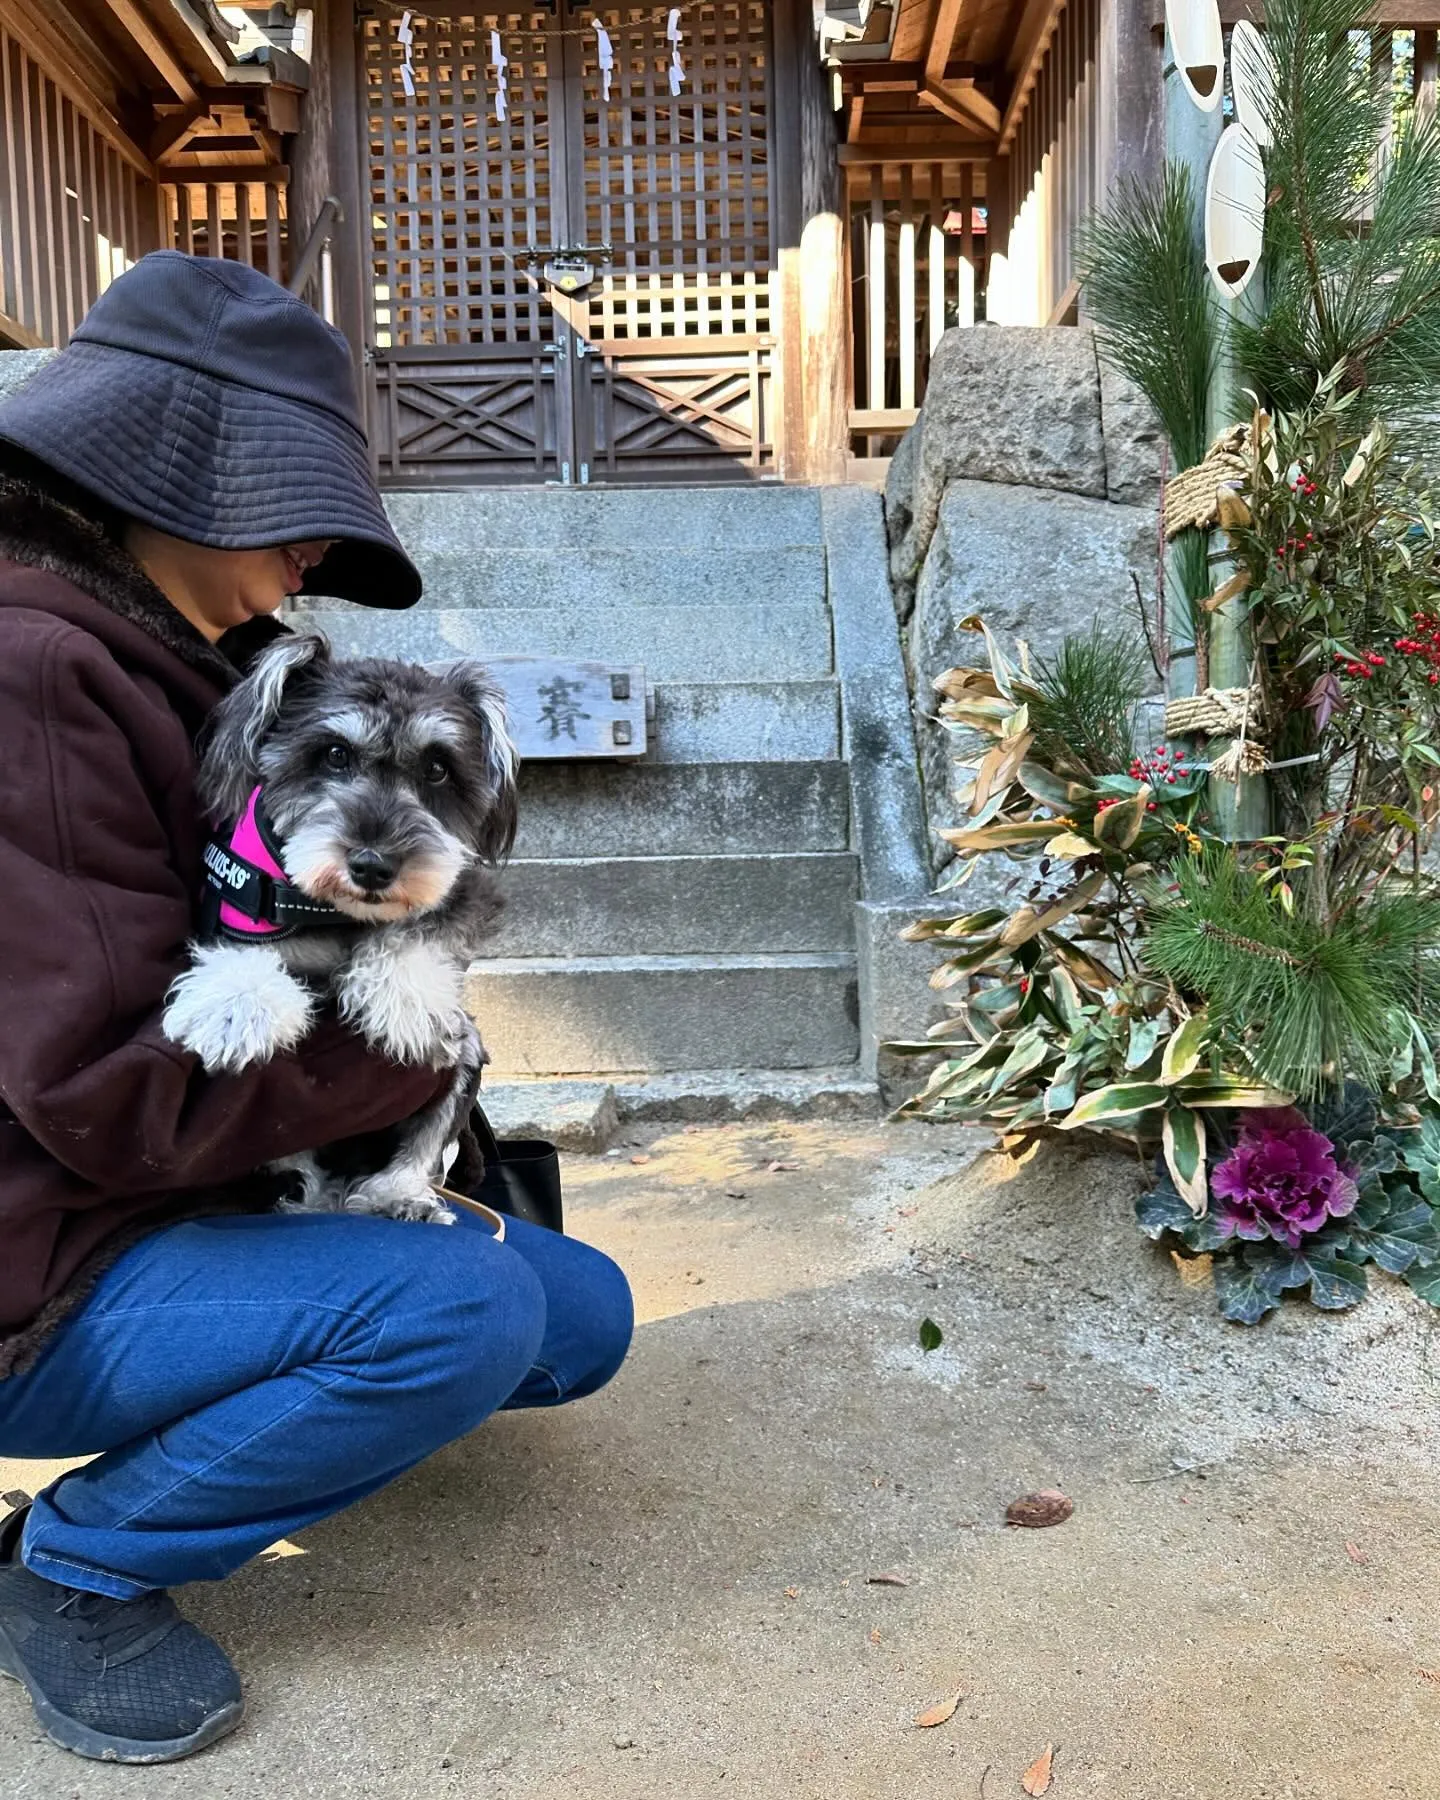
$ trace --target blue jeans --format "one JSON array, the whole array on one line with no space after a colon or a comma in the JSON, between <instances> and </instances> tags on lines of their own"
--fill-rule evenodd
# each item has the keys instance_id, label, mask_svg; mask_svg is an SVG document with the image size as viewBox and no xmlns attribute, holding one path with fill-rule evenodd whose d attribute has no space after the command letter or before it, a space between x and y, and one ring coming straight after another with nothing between
<instances>
[{"instance_id":1,"label":"blue jeans","mask_svg":"<svg viewBox=\"0 0 1440 1800\"><path fill-rule=\"evenodd\" d=\"M607 1257L580 1242L510 1219L504 1245L473 1214L449 1228L345 1215L230 1216L168 1226L127 1251L27 1373L0 1381L0 1454L41 1459L102 1453L39 1495L25 1527L21 1559L34 1573L67 1585L128 1599L149 1588L224 1577L272 1543L363 1498L498 1409L555 1405L593 1393L620 1368L634 1324L625 1276Z\"/></svg>"}]
</instances>

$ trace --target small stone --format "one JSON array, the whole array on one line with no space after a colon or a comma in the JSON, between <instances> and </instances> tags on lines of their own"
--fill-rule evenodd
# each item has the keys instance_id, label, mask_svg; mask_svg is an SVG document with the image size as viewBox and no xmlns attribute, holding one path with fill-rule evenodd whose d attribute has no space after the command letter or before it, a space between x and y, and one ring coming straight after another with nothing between
<instances>
[{"instance_id":1,"label":"small stone","mask_svg":"<svg viewBox=\"0 0 1440 1800\"><path fill-rule=\"evenodd\" d=\"M635 1748L635 1741L632 1736L618 1735L613 1738L614 1749L623 1750Z\"/></svg>"},{"instance_id":2,"label":"small stone","mask_svg":"<svg viewBox=\"0 0 1440 1800\"><path fill-rule=\"evenodd\" d=\"M1057 1525L1069 1519L1074 1512L1074 1503L1068 1496L1058 1490L1043 1490L1017 1498L1006 1510L1006 1521L1011 1527L1040 1528Z\"/></svg>"}]
</instances>

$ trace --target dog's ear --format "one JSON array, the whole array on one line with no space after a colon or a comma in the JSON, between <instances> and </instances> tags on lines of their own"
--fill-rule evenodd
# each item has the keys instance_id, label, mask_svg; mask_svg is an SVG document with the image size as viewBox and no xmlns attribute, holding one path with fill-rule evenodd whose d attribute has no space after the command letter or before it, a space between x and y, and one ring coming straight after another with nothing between
<instances>
[{"instance_id":1,"label":"dog's ear","mask_svg":"<svg viewBox=\"0 0 1440 1800\"><path fill-rule=\"evenodd\" d=\"M227 821L239 816L259 779L258 762L261 746L279 716L288 683L301 670L331 661L330 642L318 631L308 630L287 634L266 648L256 659L244 680L225 697L206 723L199 773L199 787L204 804L217 821Z\"/></svg>"},{"instance_id":2,"label":"dog's ear","mask_svg":"<svg viewBox=\"0 0 1440 1800\"><path fill-rule=\"evenodd\" d=\"M517 788L518 752L509 732L505 696L486 667L475 661L454 662L445 672L445 677L480 722L485 750L485 776L494 798L478 828L476 846L483 860L494 865L504 860L513 845L518 819Z\"/></svg>"}]
</instances>

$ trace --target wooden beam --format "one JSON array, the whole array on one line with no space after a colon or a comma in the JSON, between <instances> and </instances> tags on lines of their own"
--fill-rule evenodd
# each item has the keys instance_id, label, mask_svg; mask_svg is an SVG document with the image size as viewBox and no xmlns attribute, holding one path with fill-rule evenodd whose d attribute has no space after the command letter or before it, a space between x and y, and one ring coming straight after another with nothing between
<instances>
[{"instance_id":1,"label":"wooden beam","mask_svg":"<svg viewBox=\"0 0 1440 1800\"><path fill-rule=\"evenodd\" d=\"M993 157L993 147L986 143L939 140L932 131L928 136L907 140L878 139L870 142L839 145L838 158L841 167L867 167L874 164L893 165L933 164L938 161L948 163L987 163Z\"/></svg>"},{"instance_id":2,"label":"wooden beam","mask_svg":"<svg viewBox=\"0 0 1440 1800\"><path fill-rule=\"evenodd\" d=\"M997 154L1003 156L1012 141L1067 0L1028 0L1010 59L1010 66L1014 74L1014 84L999 128Z\"/></svg>"},{"instance_id":3,"label":"wooden beam","mask_svg":"<svg viewBox=\"0 0 1440 1800\"><path fill-rule=\"evenodd\" d=\"M46 20L14 8L5 20L5 29L86 118L91 121L102 138L113 147L125 162L147 179L154 179L154 163L130 135L126 124L102 93L78 73L72 47Z\"/></svg>"},{"instance_id":4,"label":"wooden beam","mask_svg":"<svg viewBox=\"0 0 1440 1800\"><path fill-rule=\"evenodd\" d=\"M197 91L172 50L162 39L132 0L103 0L113 17L182 102L189 103L198 99Z\"/></svg>"},{"instance_id":5,"label":"wooden beam","mask_svg":"<svg viewBox=\"0 0 1440 1800\"><path fill-rule=\"evenodd\" d=\"M994 139L1001 129L1002 116L998 107L977 89L965 86L944 86L928 79L917 97L921 104L930 107L988 140Z\"/></svg>"},{"instance_id":6,"label":"wooden beam","mask_svg":"<svg viewBox=\"0 0 1440 1800\"><path fill-rule=\"evenodd\" d=\"M151 156L157 161L176 151L183 150L191 137L204 128L207 112L204 102L197 98L160 120L151 136L149 148Z\"/></svg>"},{"instance_id":7,"label":"wooden beam","mask_svg":"<svg viewBox=\"0 0 1440 1800\"><path fill-rule=\"evenodd\" d=\"M925 74L927 82L942 83L964 6L966 0L938 0L932 31L925 62Z\"/></svg>"}]
</instances>

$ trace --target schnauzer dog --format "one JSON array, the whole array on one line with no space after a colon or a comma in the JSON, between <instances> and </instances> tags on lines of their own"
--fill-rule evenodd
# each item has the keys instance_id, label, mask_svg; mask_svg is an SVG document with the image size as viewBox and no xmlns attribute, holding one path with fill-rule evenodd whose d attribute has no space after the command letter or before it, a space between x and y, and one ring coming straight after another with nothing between
<instances>
[{"instance_id":1,"label":"schnauzer dog","mask_svg":"<svg viewBox=\"0 0 1440 1800\"><path fill-rule=\"evenodd\" d=\"M212 1071L240 1071L299 1044L326 995L370 1043L398 1062L455 1070L452 1088L378 1145L366 1138L367 1167L352 1143L270 1165L299 1177L303 1194L288 1210L342 1210L443 1223L454 1220L431 1186L466 1114L486 1054L462 1003L464 970L501 908L485 866L498 864L510 850L516 826L516 752L508 734L502 694L479 663L459 662L440 672L378 659L335 660L323 635L305 631L273 644L212 715L198 770L202 800L222 828L205 849L207 888L201 940L167 998L162 1028Z\"/></svg>"}]
</instances>

